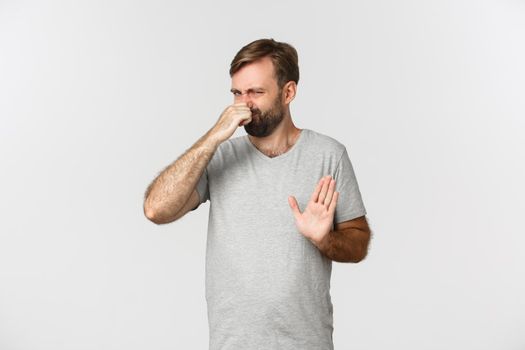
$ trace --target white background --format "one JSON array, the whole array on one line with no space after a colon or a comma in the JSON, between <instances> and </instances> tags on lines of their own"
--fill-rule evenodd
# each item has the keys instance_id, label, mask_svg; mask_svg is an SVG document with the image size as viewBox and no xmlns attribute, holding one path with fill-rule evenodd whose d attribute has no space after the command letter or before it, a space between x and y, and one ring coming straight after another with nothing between
<instances>
[{"instance_id":1,"label":"white background","mask_svg":"<svg viewBox=\"0 0 525 350\"><path fill-rule=\"evenodd\" d=\"M374 234L367 260L357 264L333 263L332 288L335 349L510 349L525 350L525 226L523 222L525 165L525 2L516 0L370 1L337 2L265 1L172 2L168 1L0 1L0 349L207 349L208 335L204 287L204 260L209 201L177 222L159 226L147 221L142 212L144 190L153 178L211 128L225 107L231 103L229 63L239 49L256 38L272 38L292 44L298 50L301 75L296 98L290 108L296 125L326 134L347 145ZM233 136L245 134L242 127Z\"/></svg>"}]
</instances>

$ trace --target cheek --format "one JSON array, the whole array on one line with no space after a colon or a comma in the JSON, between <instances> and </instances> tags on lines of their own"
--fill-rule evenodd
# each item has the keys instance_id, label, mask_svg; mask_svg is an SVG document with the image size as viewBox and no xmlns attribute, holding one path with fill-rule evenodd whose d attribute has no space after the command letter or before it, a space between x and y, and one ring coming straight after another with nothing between
<instances>
[{"instance_id":1,"label":"cheek","mask_svg":"<svg viewBox=\"0 0 525 350\"><path fill-rule=\"evenodd\" d=\"M258 101L254 101L254 106L260 110L263 111L267 111L272 108L272 101L268 100L260 100Z\"/></svg>"}]
</instances>

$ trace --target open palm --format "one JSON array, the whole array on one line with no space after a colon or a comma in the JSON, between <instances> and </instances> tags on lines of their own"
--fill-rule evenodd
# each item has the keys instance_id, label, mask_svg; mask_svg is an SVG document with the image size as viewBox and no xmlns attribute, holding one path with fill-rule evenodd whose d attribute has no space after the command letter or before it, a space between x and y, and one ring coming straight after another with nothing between
<instances>
[{"instance_id":1,"label":"open palm","mask_svg":"<svg viewBox=\"0 0 525 350\"><path fill-rule=\"evenodd\" d=\"M293 213L298 230L306 237L316 245L331 231L337 201L339 193L335 191L335 180L328 175L322 178L317 185L304 211L301 214L295 196L289 196L288 201Z\"/></svg>"}]
</instances>

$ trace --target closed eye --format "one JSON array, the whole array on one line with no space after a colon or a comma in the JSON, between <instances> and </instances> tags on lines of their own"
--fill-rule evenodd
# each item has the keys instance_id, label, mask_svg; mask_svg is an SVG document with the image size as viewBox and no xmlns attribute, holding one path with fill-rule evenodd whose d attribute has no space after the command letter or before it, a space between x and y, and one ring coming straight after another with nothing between
<instances>
[{"instance_id":1,"label":"closed eye","mask_svg":"<svg viewBox=\"0 0 525 350\"><path fill-rule=\"evenodd\" d=\"M257 90L249 89L245 92L250 96L260 96L264 94L265 94L266 91L264 90ZM243 92L233 89L230 90L234 96L241 96Z\"/></svg>"}]
</instances>

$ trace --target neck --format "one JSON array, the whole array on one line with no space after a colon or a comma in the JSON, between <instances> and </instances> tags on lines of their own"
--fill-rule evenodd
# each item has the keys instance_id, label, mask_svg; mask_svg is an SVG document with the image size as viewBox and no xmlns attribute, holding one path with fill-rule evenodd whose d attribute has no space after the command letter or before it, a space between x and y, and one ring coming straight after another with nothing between
<instances>
[{"instance_id":1,"label":"neck","mask_svg":"<svg viewBox=\"0 0 525 350\"><path fill-rule=\"evenodd\" d=\"M271 135L264 137L255 137L251 135L248 135L249 139L256 148L269 157L275 157L288 151L296 142L301 132L301 130L294 125L289 113L276 128Z\"/></svg>"}]
</instances>

